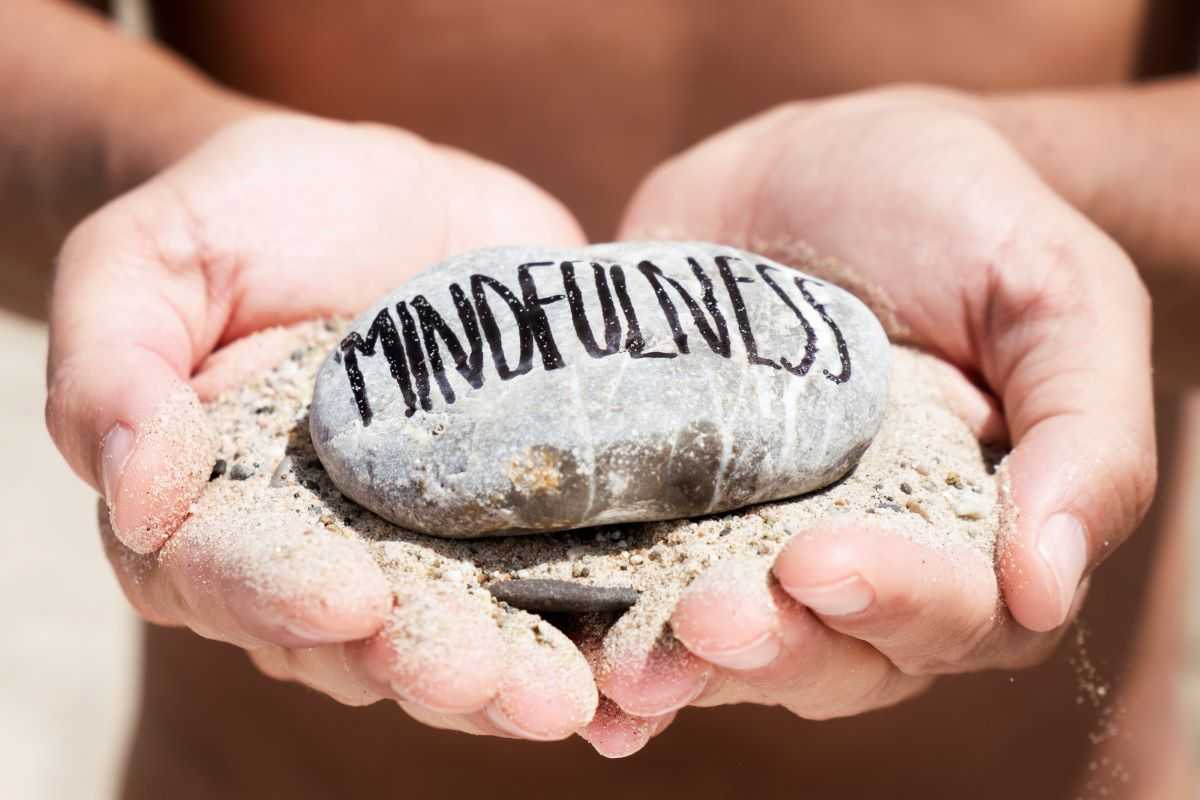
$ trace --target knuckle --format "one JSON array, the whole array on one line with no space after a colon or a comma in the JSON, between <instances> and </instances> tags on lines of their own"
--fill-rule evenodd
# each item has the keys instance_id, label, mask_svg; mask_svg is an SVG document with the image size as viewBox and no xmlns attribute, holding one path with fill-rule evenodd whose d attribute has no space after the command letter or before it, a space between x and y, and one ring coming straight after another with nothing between
<instances>
[{"instance_id":1,"label":"knuckle","mask_svg":"<svg viewBox=\"0 0 1200 800\"><path fill-rule=\"evenodd\" d=\"M994 635L995 623L993 617L981 620L965 622L933 640L924 642L920 648L899 655L892 660L901 672L910 676L929 676L962 672L966 666L975 663L983 652L987 650Z\"/></svg>"},{"instance_id":2,"label":"knuckle","mask_svg":"<svg viewBox=\"0 0 1200 800\"><path fill-rule=\"evenodd\" d=\"M960 670L962 665L978 661L981 655L993 646L1001 623L1003 619L1000 609L996 607L986 616L974 619L963 624L950 649L951 657L944 666L948 669Z\"/></svg>"},{"instance_id":3,"label":"knuckle","mask_svg":"<svg viewBox=\"0 0 1200 800\"><path fill-rule=\"evenodd\" d=\"M1078 288L1086 277L1072 245L1061 239L1031 241L1022 237L1006 242L994 256L985 263L985 271L993 290L988 295L994 298L988 310L988 329L994 334L1002 334L1020 325L1060 319L1063 315L1080 311L1083 302Z\"/></svg>"}]
</instances>

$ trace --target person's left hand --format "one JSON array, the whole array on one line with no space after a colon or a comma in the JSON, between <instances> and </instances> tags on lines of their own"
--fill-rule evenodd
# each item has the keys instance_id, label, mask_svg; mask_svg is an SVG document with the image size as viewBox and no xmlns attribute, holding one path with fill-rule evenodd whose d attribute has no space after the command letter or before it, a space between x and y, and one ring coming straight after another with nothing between
<instances>
[{"instance_id":1,"label":"person's left hand","mask_svg":"<svg viewBox=\"0 0 1200 800\"><path fill-rule=\"evenodd\" d=\"M1047 657L1080 605L1090 571L1135 529L1150 502L1156 469L1150 377L1148 297L1132 264L1117 245L1050 190L988 123L980 105L958 94L922 89L891 89L826 101L785 106L718 135L660 167L644 182L628 209L621 238L694 238L729 243L786 263L811 248L846 265L830 278L862 297L880 316L893 341L919 346L960 368L943 389L950 403L980 436L1007 435L1015 447L1006 464L1009 499L995 565L977 552L947 554L923 548L881 527L820 525L798 532L775 561L772 584L737 580L738 563L719 564L691 584L671 618L677 645L656 654L643 669L600 669L597 683L612 704L584 734L603 754L625 755L639 748L679 706L747 702L778 704L807 719L847 715L895 703L925 689L937 674L1031 665Z\"/></svg>"}]
</instances>

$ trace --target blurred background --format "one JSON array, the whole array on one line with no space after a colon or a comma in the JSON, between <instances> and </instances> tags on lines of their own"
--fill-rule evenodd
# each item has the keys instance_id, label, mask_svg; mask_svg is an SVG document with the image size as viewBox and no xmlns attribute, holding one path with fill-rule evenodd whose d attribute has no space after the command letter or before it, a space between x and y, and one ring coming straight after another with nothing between
<instances>
[{"instance_id":1,"label":"blurred background","mask_svg":"<svg viewBox=\"0 0 1200 800\"><path fill-rule=\"evenodd\" d=\"M140 627L123 599L103 557L96 532L94 493L72 474L51 444L43 423L46 329L38 314L45 298L42 278L0 266L0 297L17 298L14 309L0 308L0 504L3 535L0 539L0 628L7 633L0 645L0 798L109 797L115 790L138 703ZM1200 585L1193 579L1188 587L1187 664L1182 697L1190 712L1194 754L1200 762ZM1196 463L1178 465L1193 487L1185 510L1193 541L1188 556L1192 576L1200 570L1200 446L1191 448ZM119 17L133 34L146 29L138 2L117 2ZM1190 390L1190 436L1200 441L1200 391Z\"/></svg>"},{"instance_id":2,"label":"blurred background","mask_svg":"<svg viewBox=\"0 0 1200 800\"><path fill-rule=\"evenodd\" d=\"M44 324L5 310L0 315L0 492L4 536L0 540L0 629L6 633L0 647L0 798L79 798L111 796L133 716L139 669L136 623L108 569L96 534L94 494L66 466L46 434L43 419L46 330Z\"/></svg>"},{"instance_id":3,"label":"blurred background","mask_svg":"<svg viewBox=\"0 0 1200 800\"><path fill-rule=\"evenodd\" d=\"M140 673L139 628L107 566L96 531L96 499L93 491L74 475L51 443L43 421L47 330L40 311L45 305L45 278L0 263L0 310L0 532L0 629L6 633L0 644L0 797L15 800L61 798L104 798L114 796L136 709ZM122 18L133 36L146 29L137 3L122 2Z\"/></svg>"}]
</instances>

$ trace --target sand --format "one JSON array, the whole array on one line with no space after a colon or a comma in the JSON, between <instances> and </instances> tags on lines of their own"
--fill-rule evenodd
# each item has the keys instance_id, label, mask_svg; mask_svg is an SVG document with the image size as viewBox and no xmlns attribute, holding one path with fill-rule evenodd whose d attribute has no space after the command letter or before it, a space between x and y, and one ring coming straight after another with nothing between
<instances>
[{"instance_id":1,"label":"sand","mask_svg":"<svg viewBox=\"0 0 1200 800\"><path fill-rule=\"evenodd\" d=\"M312 573L314 589L335 578L352 542L367 549L398 597L447 596L488 607L503 634L563 649L564 669L575 655L559 629L565 629L596 666L643 662L657 643L671 644L668 620L679 595L701 571L724 560L737 560L745 580L768 580L770 563L790 536L820 519L861 520L882 525L921 544L951 552L973 550L991 558L1002 516L996 455L981 447L965 424L948 409L928 372L932 358L896 347L889 406L882 429L856 469L839 483L810 495L703 518L605 527L552 534L473 540L443 540L400 529L345 499L329 481L314 453L308 434L307 409L316 371L341 336L345 323L325 320L271 333L274 349L288 354L236 389L220 394L205 409L219 436L224 473L214 478L194 505L184 526L259 538L246 569L268 589L273 576L296 570ZM491 583L512 578L556 578L600 586L632 586L641 593L638 602L618 619L596 617L585 620L544 619L495 601L485 588ZM406 642L433 646L445 621L434 614L413 614L387 632Z\"/></svg>"}]
</instances>

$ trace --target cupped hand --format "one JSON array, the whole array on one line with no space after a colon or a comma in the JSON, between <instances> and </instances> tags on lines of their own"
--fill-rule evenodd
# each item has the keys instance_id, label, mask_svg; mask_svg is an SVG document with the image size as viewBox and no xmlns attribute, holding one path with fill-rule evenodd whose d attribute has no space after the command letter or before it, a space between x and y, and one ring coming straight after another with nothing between
<instances>
[{"instance_id":1,"label":"cupped hand","mask_svg":"<svg viewBox=\"0 0 1200 800\"><path fill-rule=\"evenodd\" d=\"M444 727L530 738L562 738L586 723L595 709L595 689L583 658L557 682L537 682L540 654L505 645L489 615L449 597L394 594L368 554L345 540L327 542L321 557L339 565L336 580L283 569L266 576L249 567L261 542L250 529L200 539L176 533L209 476L218 447L196 395L233 382L271 354L269 335L244 348L234 344L257 331L317 316L353 313L424 267L456 252L482 246L519 243L578 244L582 237L575 222L556 202L527 182L502 168L382 126L340 124L289 114L255 114L226 127L172 167L83 221L61 248L52 305L47 422L54 440L76 472L103 494L107 507L104 532L111 563L134 606L151 621L182 626L251 650L256 663L270 675L302 681L348 703L393 698L420 719ZM424 614L455 619L438 647L399 651L387 630L417 623ZM273 532L277 539L304 535L298 529Z\"/></svg>"},{"instance_id":2,"label":"cupped hand","mask_svg":"<svg viewBox=\"0 0 1200 800\"><path fill-rule=\"evenodd\" d=\"M604 675L600 689L622 709L643 716L667 713L682 703L758 702L782 704L805 718L845 715L889 704L921 691L935 674L1030 664L1046 656L1077 609L1090 572L1135 529L1151 500L1156 472L1150 375L1148 297L1132 264L1116 244L1052 192L989 124L982 106L959 94L918 88L898 88L779 108L711 138L659 168L644 182L627 211L622 238L707 238L822 271L873 306L894 341L916 345L954 364L962 374L946 378L946 399L982 437L1006 434L1014 448L1006 463L1007 503L995 564L979 555L932 552L882 528L819 525L796 534L774 564L774 583L737 581L738 564L721 564L692 584L671 619L674 635L685 646L639 673ZM812 252L832 260L811 262Z\"/></svg>"}]
</instances>

